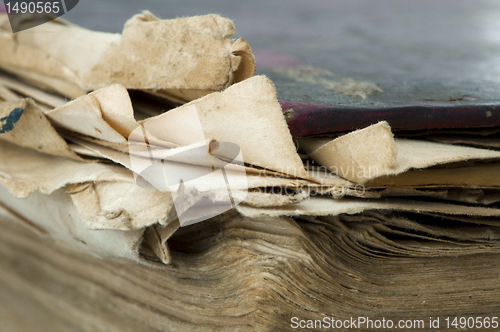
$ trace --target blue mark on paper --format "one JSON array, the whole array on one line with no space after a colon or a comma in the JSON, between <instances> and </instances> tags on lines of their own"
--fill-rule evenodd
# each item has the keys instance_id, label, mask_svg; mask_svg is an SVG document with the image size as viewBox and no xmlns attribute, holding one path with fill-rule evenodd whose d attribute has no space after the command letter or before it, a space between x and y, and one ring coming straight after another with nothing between
<instances>
[{"instance_id":1,"label":"blue mark on paper","mask_svg":"<svg viewBox=\"0 0 500 332\"><path fill-rule=\"evenodd\" d=\"M14 126L19 120L24 111L24 109L20 108L16 108L12 111L11 111L9 115L0 119L0 134L8 132L12 130L13 130Z\"/></svg>"}]
</instances>

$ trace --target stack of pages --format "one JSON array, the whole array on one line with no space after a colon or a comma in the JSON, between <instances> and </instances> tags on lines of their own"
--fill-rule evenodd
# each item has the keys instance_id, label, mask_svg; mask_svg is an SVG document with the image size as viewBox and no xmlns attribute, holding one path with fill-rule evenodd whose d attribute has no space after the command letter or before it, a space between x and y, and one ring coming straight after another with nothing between
<instances>
[{"instance_id":1,"label":"stack of pages","mask_svg":"<svg viewBox=\"0 0 500 332\"><path fill-rule=\"evenodd\" d=\"M375 322L409 320L430 330L438 319L442 329L461 317L494 317L498 312L500 251L500 128L490 128L393 132L386 121L347 133L294 139L276 95L273 83L265 76L254 76L255 60L245 39L236 39L233 21L214 15L161 20L146 11L127 20L122 35L90 31L59 19L13 35L7 15L0 15L0 239L2 307L10 303L12 312L46 316L45 331L86 326L85 330L196 330L281 330L297 327L330 328L338 320L365 317ZM62 293L73 295L51 296L58 279L65 280ZM4 318L12 328L35 323ZM369 321L357 320L356 330L370 330ZM112 309L124 305L123 296L128 297L130 306L122 312ZM14 294L38 303L29 307ZM44 275L42 283L27 276L33 274ZM95 306L81 306L81 302L101 303ZM94 283L92 297L85 289ZM18 228L11 220L27 227Z\"/></svg>"}]
</instances>

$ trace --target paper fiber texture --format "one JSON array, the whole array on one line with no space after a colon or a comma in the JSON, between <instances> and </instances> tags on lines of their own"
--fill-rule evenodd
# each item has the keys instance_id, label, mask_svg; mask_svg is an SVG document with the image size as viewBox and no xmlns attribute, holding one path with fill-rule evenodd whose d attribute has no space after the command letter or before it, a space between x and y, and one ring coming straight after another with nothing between
<instances>
[{"instance_id":1,"label":"paper fiber texture","mask_svg":"<svg viewBox=\"0 0 500 332\"><path fill-rule=\"evenodd\" d=\"M167 96L171 94L184 101L188 101L211 92L223 90L233 83L252 76L254 72L254 59L250 52L250 48L244 40L233 41L235 30L233 22L214 14L168 20L160 20L147 11L128 20L121 35L87 30L58 19L34 28L14 34L10 30L7 15L0 15L0 67L46 89L74 98L82 95L89 91L115 83L123 84L126 88L159 91ZM181 92L188 91L187 95Z\"/></svg>"}]
</instances>

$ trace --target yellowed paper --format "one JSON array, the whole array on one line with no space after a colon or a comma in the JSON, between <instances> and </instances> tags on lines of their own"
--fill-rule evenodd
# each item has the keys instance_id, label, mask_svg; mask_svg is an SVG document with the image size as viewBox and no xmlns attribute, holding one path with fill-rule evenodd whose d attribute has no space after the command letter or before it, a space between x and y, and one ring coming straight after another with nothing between
<instances>
[{"instance_id":1,"label":"yellowed paper","mask_svg":"<svg viewBox=\"0 0 500 332\"><path fill-rule=\"evenodd\" d=\"M487 163L478 163L470 165L461 165L461 167L450 167L432 168L424 170L413 170L394 176L376 178L364 184L367 189L377 188L398 187L440 188L445 187L482 188L500 188L500 162L489 162Z\"/></svg>"},{"instance_id":2,"label":"yellowed paper","mask_svg":"<svg viewBox=\"0 0 500 332\"><path fill-rule=\"evenodd\" d=\"M138 248L143 240L144 229L124 231L110 229L94 230L86 228L80 218L79 214L76 210L70 197L63 189L58 190L49 195L35 193L29 197L22 199L15 198L0 184L0 207L5 206L16 213L18 217L36 225L49 235L53 239L70 245L81 250L88 251L101 258L131 260L151 265L151 263L140 256Z\"/></svg>"},{"instance_id":3,"label":"yellowed paper","mask_svg":"<svg viewBox=\"0 0 500 332\"><path fill-rule=\"evenodd\" d=\"M153 250L162 263L167 264L171 263L171 257L169 249L167 243L168 238L180 227L178 220L176 220L164 227L157 225L147 228L144 235L145 240Z\"/></svg>"},{"instance_id":4,"label":"yellowed paper","mask_svg":"<svg viewBox=\"0 0 500 332\"><path fill-rule=\"evenodd\" d=\"M64 105L68 101L63 98L57 96L35 87L29 85L12 76L8 76L0 72L0 87L10 90L11 94L10 98L4 98L9 101L14 101L22 98L23 97L27 97L31 98L35 100L38 106L44 106L48 109L50 109Z\"/></svg>"},{"instance_id":5,"label":"yellowed paper","mask_svg":"<svg viewBox=\"0 0 500 332\"><path fill-rule=\"evenodd\" d=\"M250 217L273 216L299 216L304 215L317 216L328 215L351 214L359 213L368 210L384 210L407 211L422 213L423 212L428 212L453 215L495 217L500 216L500 210L498 209L483 207L473 207L464 205L435 202L418 201L398 199L387 199L371 200L359 198L345 198L337 200L329 197L312 197L297 204L276 207L258 208L242 205L237 206L237 210L245 216Z\"/></svg>"},{"instance_id":6,"label":"yellowed paper","mask_svg":"<svg viewBox=\"0 0 500 332\"><path fill-rule=\"evenodd\" d=\"M12 34L6 14L0 14L0 68L4 69L44 88L74 98L83 95L87 91L98 89L114 83L119 83L130 89L157 90L164 91L168 97L169 91L188 90L202 91L197 95L177 97L185 102L214 91L223 90L233 83L252 76L254 72L254 59L246 42L241 39L234 42L235 29L232 21L216 15L197 16L170 20L160 20L147 11L128 20L121 35L87 30L58 19L31 29Z\"/></svg>"},{"instance_id":7,"label":"yellowed paper","mask_svg":"<svg viewBox=\"0 0 500 332\"><path fill-rule=\"evenodd\" d=\"M98 182L88 182L81 184L72 184L67 187L67 193L69 193L73 201L85 227L92 229L116 229L125 231L144 228L155 224L166 225L175 219L175 213L172 212L173 206L171 195L154 189L144 189L132 182L110 181L102 181Z\"/></svg>"},{"instance_id":8,"label":"yellowed paper","mask_svg":"<svg viewBox=\"0 0 500 332\"><path fill-rule=\"evenodd\" d=\"M2 119L0 134L0 140L11 142L15 144L51 155L64 157L76 160L83 160L68 148L66 143L55 130L44 114L32 100L26 99L17 101L0 103L0 119Z\"/></svg>"},{"instance_id":9,"label":"yellowed paper","mask_svg":"<svg viewBox=\"0 0 500 332\"><path fill-rule=\"evenodd\" d=\"M241 150L245 163L275 171L289 176L307 179L311 179L304 168L301 160L297 153L279 104L276 98L276 93L272 82L262 76L256 76L236 84L221 93L214 93L172 110L159 116L148 119L142 123L154 136L162 140L183 145L194 144L204 139L237 144ZM201 132L194 127L197 123L201 123ZM156 122L162 125L155 129Z\"/></svg>"},{"instance_id":10,"label":"yellowed paper","mask_svg":"<svg viewBox=\"0 0 500 332\"><path fill-rule=\"evenodd\" d=\"M134 180L132 173L126 169L118 165L98 163L91 163L83 162L62 157L56 157L30 149L24 148L5 141L0 140L0 155L2 156L0 166L0 183L7 187L14 196L19 197L26 197L35 192L39 191L45 194L49 194L72 183L82 183L90 181L114 181L133 182Z\"/></svg>"},{"instance_id":11,"label":"yellowed paper","mask_svg":"<svg viewBox=\"0 0 500 332\"><path fill-rule=\"evenodd\" d=\"M496 150L500 150L500 138L496 137L473 137L454 135L430 135L425 137L425 139L436 142L448 144L455 144L460 145L471 146L481 148L488 148Z\"/></svg>"},{"instance_id":12,"label":"yellowed paper","mask_svg":"<svg viewBox=\"0 0 500 332\"><path fill-rule=\"evenodd\" d=\"M332 140L325 138L312 138L299 141L300 148L314 160L336 174L354 182L363 183L379 177L399 174L411 169L421 169L442 164L471 160L494 159L500 159L500 152L488 150L408 139L394 139L387 121L379 123Z\"/></svg>"}]
</instances>

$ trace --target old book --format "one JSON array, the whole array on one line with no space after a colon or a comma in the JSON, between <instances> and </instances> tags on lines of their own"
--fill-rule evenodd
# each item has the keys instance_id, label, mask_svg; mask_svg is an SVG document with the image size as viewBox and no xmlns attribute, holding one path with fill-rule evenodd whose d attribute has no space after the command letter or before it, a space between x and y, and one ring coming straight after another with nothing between
<instances>
[{"instance_id":1,"label":"old book","mask_svg":"<svg viewBox=\"0 0 500 332\"><path fill-rule=\"evenodd\" d=\"M286 124L268 79L257 77L238 84L216 96L208 96L193 103L199 108L218 109L201 118L206 139L238 142L244 154L248 195L235 209L188 227L180 227L171 193L136 186L128 148L130 133L138 126L126 88L116 84L43 112L32 99L0 103L4 122L1 138L2 164L1 221L8 238L3 242L3 299L13 299L2 319L11 330L32 326L33 320L19 320L28 306L31 317L44 316L44 330L84 329L201 330L284 330L309 323L326 328L339 320L354 319L359 330L370 330L369 319L376 324L383 319L397 325L402 320L424 325L463 313L494 316L496 288L486 291L480 286L496 282L495 266L485 275L470 276L470 271L489 263L500 250L496 228L499 216L496 178L498 153L494 151L409 140L407 145L395 141L388 125L381 123L327 142L326 148L340 141L336 151L346 158L354 150L363 158L362 147L372 152L391 145L387 168L372 161L340 164L336 166L378 166L382 172L366 183L364 193L357 192L358 179L330 172L333 166L317 152L313 158L325 168L319 169L303 165L286 131L274 131L275 138L266 141L269 130L261 131L260 119L277 122L273 129ZM197 142L182 132L156 131L146 123L167 117L164 126L181 121L195 122L178 114L188 114L190 104L141 122L167 151ZM411 152L410 144L422 145L427 154L416 159L400 158ZM240 112L230 121L235 131L219 130L226 112ZM126 298L133 315L112 309ZM381 129L387 138L382 143L365 137ZM62 284L55 294L72 293L70 298L47 293L52 285ZM41 282L26 277L12 279L13 274L44 276ZM451 293L460 300L442 310ZM11 262L19 260L29 269L22 272ZM17 93L12 84L4 86L7 95ZM486 160L481 164L454 164L470 160ZM270 160L262 151L280 150ZM81 302L100 304L82 310ZM144 287L158 290L144 294L137 289ZM428 168L442 162L449 164L447 168ZM34 100L42 100L37 89L32 91ZM461 188L475 188L476 192L456 192ZM92 296L82 291L88 287L95 289ZM312 139L300 149L318 144ZM195 160L180 160L189 168ZM474 174L478 175L463 179L461 173ZM240 99L253 101L246 108ZM58 266L74 271L88 271L65 273ZM427 168L419 171L405 171L409 168ZM105 290L113 284L113 294ZM260 144L253 145L250 135ZM39 243L36 248L25 243Z\"/></svg>"},{"instance_id":2,"label":"old book","mask_svg":"<svg viewBox=\"0 0 500 332\"><path fill-rule=\"evenodd\" d=\"M462 141L433 138L428 132L402 137L386 121L333 137L307 137L295 143L272 82L264 76L254 76L249 46L223 33L222 59L251 64L247 79L239 78L234 66L224 67L215 76L228 84L223 87L202 89L193 84L191 97L170 104L163 96L172 97L170 87L151 88L148 84L137 86L105 76L93 62L90 77L86 74L73 81L63 76L54 86L40 85L38 68L25 68L0 75L0 262L1 321L6 331L33 330L52 331L144 331L237 330L277 331L301 328L370 330L383 329L447 330L452 327L476 328L478 323L493 329L498 322L496 298L500 292L496 259L499 252L500 152L488 145L462 146ZM148 12L129 20L122 36L105 36L122 40L107 45L107 52L126 44L127 29L150 29L159 36L163 25L173 25L188 34L204 20L219 22L231 32L231 22L217 16L158 21ZM78 33L95 39L95 33L58 22L61 35ZM17 60L29 55L24 47L31 43L29 35L16 41ZM349 93L378 92L373 86L349 82ZM72 44L51 45L50 51L63 54ZM194 63L201 63L214 54L203 48ZM64 100L69 91L80 91L72 101ZM211 73L213 67L196 73L198 78ZM190 40L176 40L172 42L191 47ZM145 72L155 71L155 64L149 64ZM235 45L243 49L233 53Z\"/></svg>"}]
</instances>

